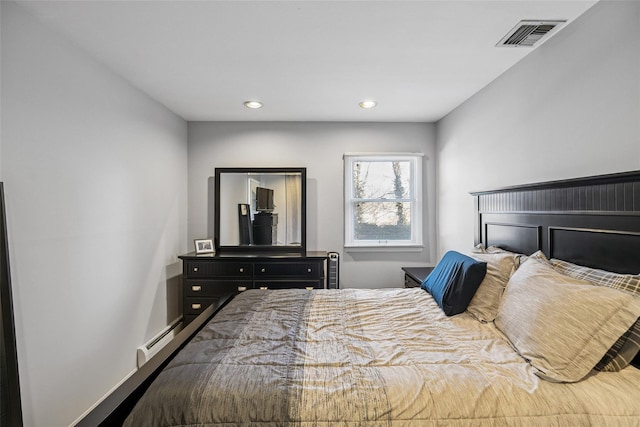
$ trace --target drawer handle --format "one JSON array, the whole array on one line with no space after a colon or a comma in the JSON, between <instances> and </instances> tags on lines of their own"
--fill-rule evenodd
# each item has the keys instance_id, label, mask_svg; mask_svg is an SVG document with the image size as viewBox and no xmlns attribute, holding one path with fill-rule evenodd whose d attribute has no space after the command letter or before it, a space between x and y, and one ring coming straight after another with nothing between
<instances>
[{"instance_id":1,"label":"drawer handle","mask_svg":"<svg viewBox=\"0 0 640 427\"><path fill-rule=\"evenodd\" d=\"M266 268L262 268L261 271L262 273L266 272Z\"/></svg>"},{"instance_id":2,"label":"drawer handle","mask_svg":"<svg viewBox=\"0 0 640 427\"><path fill-rule=\"evenodd\" d=\"M239 272L242 273L244 272L244 268L240 267L242 268L239 268Z\"/></svg>"},{"instance_id":3,"label":"drawer handle","mask_svg":"<svg viewBox=\"0 0 640 427\"><path fill-rule=\"evenodd\" d=\"M193 310L200 310L201 308L201 304L199 303L194 303L190 305Z\"/></svg>"},{"instance_id":4,"label":"drawer handle","mask_svg":"<svg viewBox=\"0 0 640 427\"><path fill-rule=\"evenodd\" d=\"M261 290L266 290L269 288L265 286L262 286L258 288Z\"/></svg>"},{"instance_id":5,"label":"drawer handle","mask_svg":"<svg viewBox=\"0 0 640 427\"><path fill-rule=\"evenodd\" d=\"M198 272L198 267L194 267L193 270L194 272Z\"/></svg>"},{"instance_id":6,"label":"drawer handle","mask_svg":"<svg viewBox=\"0 0 640 427\"><path fill-rule=\"evenodd\" d=\"M243 292L247 290L247 287L245 286L238 286L238 292Z\"/></svg>"},{"instance_id":7,"label":"drawer handle","mask_svg":"<svg viewBox=\"0 0 640 427\"><path fill-rule=\"evenodd\" d=\"M309 267L307 270L308 273L311 273L312 271L311 267L310 269Z\"/></svg>"},{"instance_id":8,"label":"drawer handle","mask_svg":"<svg viewBox=\"0 0 640 427\"><path fill-rule=\"evenodd\" d=\"M202 289L203 288L199 285L194 285L191 287L192 291L197 292L201 291Z\"/></svg>"}]
</instances>

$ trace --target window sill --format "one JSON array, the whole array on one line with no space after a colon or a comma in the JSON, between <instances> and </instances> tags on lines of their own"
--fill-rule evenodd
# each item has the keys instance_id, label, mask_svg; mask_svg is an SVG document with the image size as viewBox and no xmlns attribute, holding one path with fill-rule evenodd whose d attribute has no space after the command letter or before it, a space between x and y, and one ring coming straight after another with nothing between
<instances>
[{"instance_id":1,"label":"window sill","mask_svg":"<svg viewBox=\"0 0 640 427\"><path fill-rule=\"evenodd\" d=\"M345 252L420 252L424 249L424 245L387 245L365 246L349 246L345 245L344 248Z\"/></svg>"}]
</instances>

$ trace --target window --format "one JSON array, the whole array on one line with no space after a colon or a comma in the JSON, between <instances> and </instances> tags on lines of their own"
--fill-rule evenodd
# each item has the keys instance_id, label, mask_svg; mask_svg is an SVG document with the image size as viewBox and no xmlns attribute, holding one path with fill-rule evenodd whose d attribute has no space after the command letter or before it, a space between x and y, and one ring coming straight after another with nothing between
<instances>
[{"instance_id":1,"label":"window","mask_svg":"<svg viewBox=\"0 0 640 427\"><path fill-rule=\"evenodd\" d=\"M422 192L421 188L422 178L421 172L422 154L388 154L344 154L345 214L345 247L359 248L422 246Z\"/></svg>"}]
</instances>

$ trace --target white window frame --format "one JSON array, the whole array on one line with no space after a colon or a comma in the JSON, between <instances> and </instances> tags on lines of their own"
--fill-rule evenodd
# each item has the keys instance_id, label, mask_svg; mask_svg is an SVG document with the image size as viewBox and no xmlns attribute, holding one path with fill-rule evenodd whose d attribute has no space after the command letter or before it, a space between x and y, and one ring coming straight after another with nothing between
<instances>
[{"instance_id":1,"label":"white window frame","mask_svg":"<svg viewBox=\"0 0 640 427\"><path fill-rule=\"evenodd\" d=\"M344 163L344 244L345 250L355 251L360 250L366 250L370 251L395 249L402 250L412 249L419 250L423 247L423 208L422 173L423 153L347 153L343 155ZM410 189L410 198L402 200L411 203L411 240L358 240L354 238L354 211L356 203L367 200L354 199L353 176L353 164L358 161L409 161L411 166Z\"/></svg>"}]
</instances>

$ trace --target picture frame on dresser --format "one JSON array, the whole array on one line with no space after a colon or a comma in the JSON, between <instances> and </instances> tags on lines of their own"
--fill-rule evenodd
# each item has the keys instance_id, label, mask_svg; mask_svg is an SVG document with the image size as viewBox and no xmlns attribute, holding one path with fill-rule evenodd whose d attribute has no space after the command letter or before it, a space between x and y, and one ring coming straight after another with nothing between
<instances>
[{"instance_id":1,"label":"picture frame on dresser","mask_svg":"<svg viewBox=\"0 0 640 427\"><path fill-rule=\"evenodd\" d=\"M211 239L196 239L195 241L194 239L195 252L198 254L213 253L214 251L214 247L213 240Z\"/></svg>"}]
</instances>

